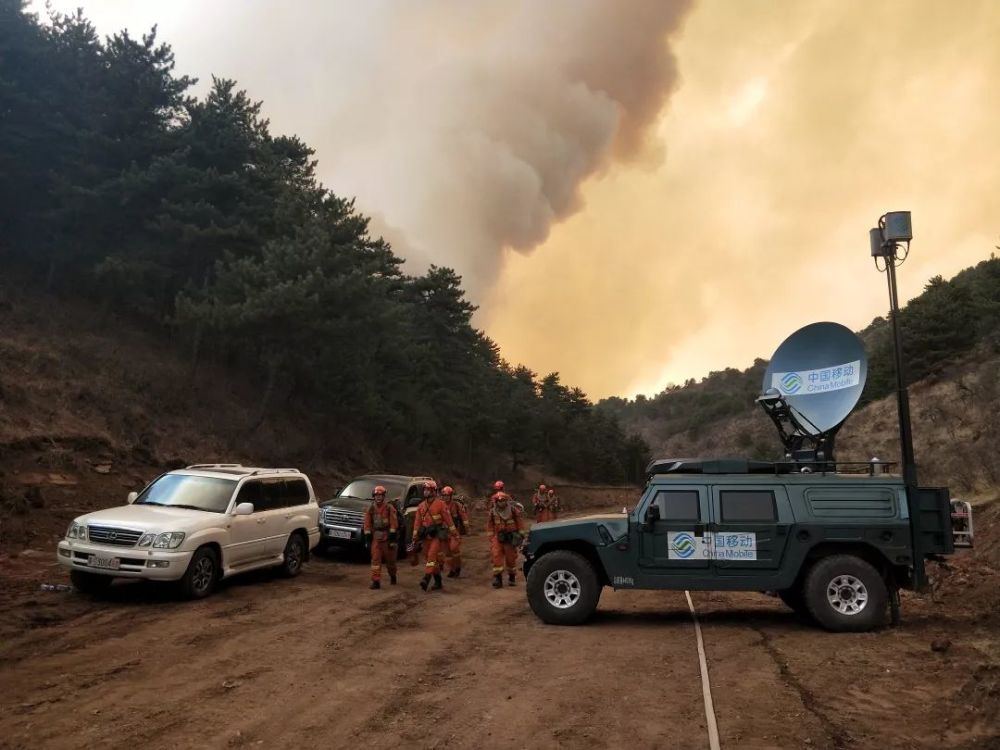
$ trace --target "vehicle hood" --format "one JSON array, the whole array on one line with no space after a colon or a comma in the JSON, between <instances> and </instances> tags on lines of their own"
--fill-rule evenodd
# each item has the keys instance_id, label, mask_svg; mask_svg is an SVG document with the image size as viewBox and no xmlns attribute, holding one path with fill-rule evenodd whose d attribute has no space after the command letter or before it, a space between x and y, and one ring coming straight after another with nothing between
<instances>
[{"instance_id":1,"label":"vehicle hood","mask_svg":"<svg viewBox=\"0 0 1000 750\"><path fill-rule=\"evenodd\" d=\"M598 514L568 519L537 523L532 526L529 533L529 548L536 549L543 544L556 541L577 540L586 541L597 546L608 544L628 533L629 517L624 514Z\"/></svg>"},{"instance_id":2,"label":"vehicle hood","mask_svg":"<svg viewBox=\"0 0 1000 750\"><path fill-rule=\"evenodd\" d=\"M91 525L115 526L144 531L187 531L208 526L225 518L225 514L212 513L187 509L163 507L148 505L127 505L89 513L78 518L76 522Z\"/></svg>"},{"instance_id":3,"label":"vehicle hood","mask_svg":"<svg viewBox=\"0 0 1000 750\"><path fill-rule=\"evenodd\" d=\"M371 500L362 499L350 497L337 497L321 503L321 508L330 507L360 512L364 512L371 504Z\"/></svg>"}]
</instances>

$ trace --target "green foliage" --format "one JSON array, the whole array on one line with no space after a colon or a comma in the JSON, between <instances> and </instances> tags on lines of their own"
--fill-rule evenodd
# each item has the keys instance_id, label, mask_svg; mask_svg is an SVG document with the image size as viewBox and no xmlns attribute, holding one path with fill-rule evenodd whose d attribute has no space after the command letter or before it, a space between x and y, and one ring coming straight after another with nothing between
<instances>
[{"instance_id":1,"label":"green foliage","mask_svg":"<svg viewBox=\"0 0 1000 750\"><path fill-rule=\"evenodd\" d=\"M230 80L216 78L203 100L187 94L195 80L175 76L171 47L157 42L155 30L137 40L122 32L102 41L83 14L53 15L43 24L18 0L0 0L0 258L55 290L84 295L181 338L192 350L194 370L204 358L241 368L260 384L260 404L248 428L256 427L282 405L295 404L313 413L315 434L359 434L378 455L414 464L429 459L493 466L498 455L511 463L544 462L565 477L598 481L640 481L649 452L641 438L624 434L615 418L595 409L581 391L562 385L556 373L543 378L502 361L496 344L471 325L475 307L465 298L460 278L452 269L432 267L423 276L407 276L386 241L369 235L368 219L317 183L313 150L296 137L273 135L260 105Z\"/></svg>"}]
</instances>

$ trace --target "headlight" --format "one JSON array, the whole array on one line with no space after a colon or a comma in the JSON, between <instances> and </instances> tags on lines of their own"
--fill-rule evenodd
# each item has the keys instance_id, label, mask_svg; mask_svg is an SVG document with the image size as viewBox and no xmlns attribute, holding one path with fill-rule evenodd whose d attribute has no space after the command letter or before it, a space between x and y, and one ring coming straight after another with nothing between
<instances>
[{"instance_id":1,"label":"headlight","mask_svg":"<svg viewBox=\"0 0 1000 750\"><path fill-rule=\"evenodd\" d=\"M185 533L181 532L168 532L157 535L152 546L155 548L163 548L176 549L183 541L185 537Z\"/></svg>"},{"instance_id":2,"label":"headlight","mask_svg":"<svg viewBox=\"0 0 1000 750\"><path fill-rule=\"evenodd\" d=\"M66 533L66 539L72 539L87 540L87 527L83 524L73 521L69 526Z\"/></svg>"},{"instance_id":3,"label":"headlight","mask_svg":"<svg viewBox=\"0 0 1000 750\"><path fill-rule=\"evenodd\" d=\"M141 537L137 543L137 547L149 547L153 542L156 537L155 534L146 533Z\"/></svg>"}]
</instances>

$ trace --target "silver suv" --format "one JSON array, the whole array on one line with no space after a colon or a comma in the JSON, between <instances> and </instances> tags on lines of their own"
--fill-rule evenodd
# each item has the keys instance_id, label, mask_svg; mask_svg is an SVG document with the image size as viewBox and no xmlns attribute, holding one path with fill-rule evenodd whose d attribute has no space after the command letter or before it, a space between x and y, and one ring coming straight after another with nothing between
<instances>
[{"instance_id":1,"label":"silver suv","mask_svg":"<svg viewBox=\"0 0 1000 750\"><path fill-rule=\"evenodd\" d=\"M280 567L285 576L297 576L310 551L319 542L318 505L309 479L296 469L244 467L238 464L200 464L162 474L140 492L129 493L127 505L90 513L75 519L58 545L57 561L69 570L74 587L95 594L109 587L114 578L136 578L179 582L184 594L194 599L209 595L219 580L238 573L266 567Z\"/></svg>"}]
</instances>

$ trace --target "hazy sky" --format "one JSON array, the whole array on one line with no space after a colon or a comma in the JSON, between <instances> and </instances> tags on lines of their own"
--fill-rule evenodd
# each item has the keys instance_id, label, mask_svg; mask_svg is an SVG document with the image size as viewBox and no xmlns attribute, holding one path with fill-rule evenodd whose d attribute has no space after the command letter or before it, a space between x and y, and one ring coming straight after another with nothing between
<instances>
[{"instance_id":1,"label":"hazy sky","mask_svg":"<svg viewBox=\"0 0 1000 750\"><path fill-rule=\"evenodd\" d=\"M177 54L178 70L208 80L212 74L234 78L263 104L275 132L297 133L318 150L322 180L337 192L354 196L417 271L429 261L458 268L480 309L476 322L499 342L506 357L542 373L554 370L595 397L647 393L727 365L744 367L802 324L827 318L859 329L886 308L885 282L868 257L867 230L885 210L913 211L914 253L900 271L901 293L913 297L932 274L948 275L987 256L1000 241L1000 4L991 0L784 1L764 0L481 2L320 2L52 0L60 11L81 5L103 34L125 26L137 33L156 23Z\"/></svg>"}]
</instances>

